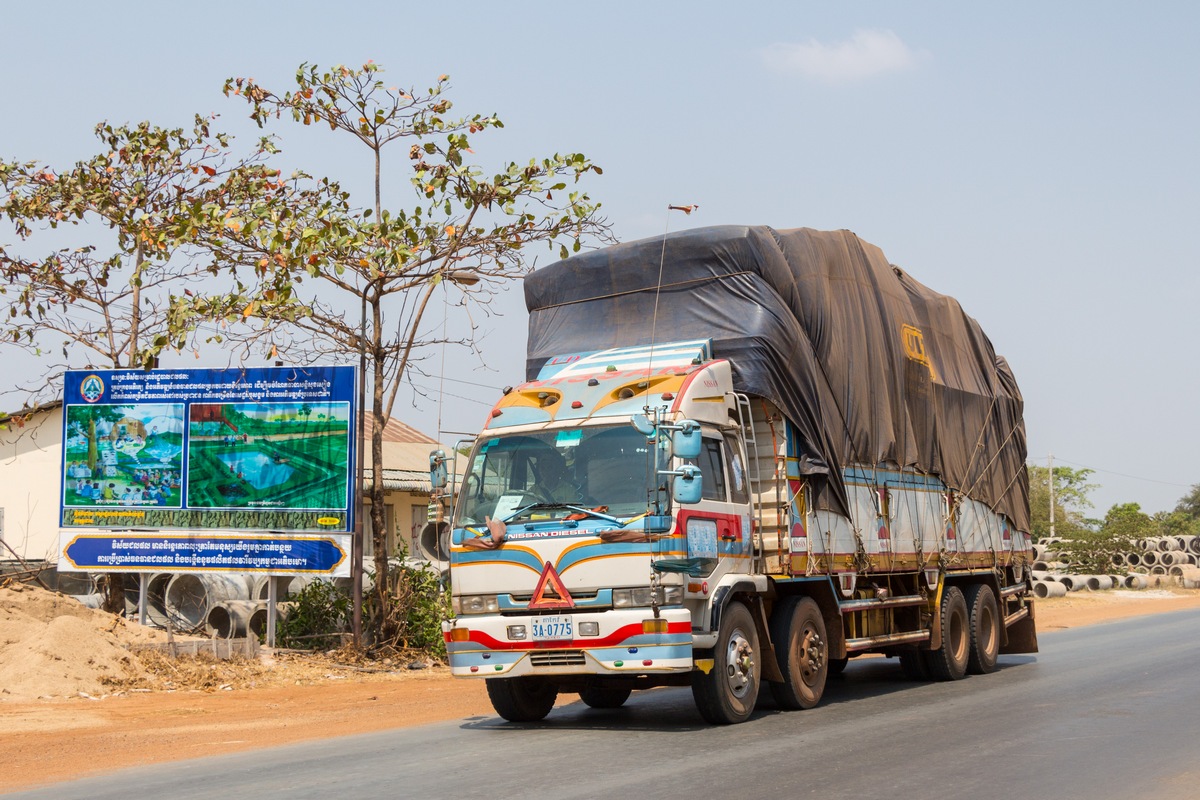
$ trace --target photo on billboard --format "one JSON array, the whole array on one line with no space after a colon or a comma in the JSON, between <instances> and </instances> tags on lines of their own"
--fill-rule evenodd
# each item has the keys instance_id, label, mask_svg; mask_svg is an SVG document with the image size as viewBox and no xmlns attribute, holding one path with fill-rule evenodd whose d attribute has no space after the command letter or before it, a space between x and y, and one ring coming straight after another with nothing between
<instances>
[{"instance_id":1,"label":"photo on billboard","mask_svg":"<svg viewBox=\"0 0 1200 800\"><path fill-rule=\"evenodd\" d=\"M63 507L118 506L148 508L178 508L182 506L181 475L184 432L184 407L182 403L169 404L67 405L65 413L66 435L64 445Z\"/></svg>"},{"instance_id":2,"label":"photo on billboard","mask_svg":"<svg viewBox=\"0 0 1200 800\"><path fill-rule=\"evenodd\" d=\"M335 510L347 507L350 488L348 457L350 444L349 403L284 402L280 403L254 403L190 404L188 425L187 506L199 509L264 508L302 510Z\"/></svg>"}]
</instances>

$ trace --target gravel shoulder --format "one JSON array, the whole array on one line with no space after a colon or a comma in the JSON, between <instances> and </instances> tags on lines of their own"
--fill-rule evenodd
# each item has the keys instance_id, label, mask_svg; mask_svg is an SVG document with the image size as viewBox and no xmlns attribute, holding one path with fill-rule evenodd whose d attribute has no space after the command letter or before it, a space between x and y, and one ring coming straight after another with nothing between
<instances>
[{"instance_id":1,"label":"gravel shoulder","mask_svg":"<svg viewBox=\"0 0 1200 800\"><path fill-rule=\"evenodd\" d=\"M277 653L263 662L244 666L239 674L215 670L211 677L181 674L173 681L152 670L153 677L113 683L105 691L29 699L0 694L0 792L43 785L141 765L229 753L263 747L446 721L494 716L481 681L453 680L444 666L411 671L404 663L390 669L340 664L337 657L301 658ZM1200 607L1200 591L1159 590L1085 593L1038 601L1036 613L1040 632ZM0 663L8 643L0 637ZM562 703L575 702L574 696L563 696ZM184 689L172 685L206 687Z\"/></svg>"}]
</instances>

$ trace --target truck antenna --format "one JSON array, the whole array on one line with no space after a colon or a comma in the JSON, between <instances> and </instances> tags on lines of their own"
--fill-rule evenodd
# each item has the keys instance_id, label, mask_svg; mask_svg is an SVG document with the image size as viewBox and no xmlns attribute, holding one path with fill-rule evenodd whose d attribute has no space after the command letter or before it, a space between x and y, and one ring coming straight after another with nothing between
<instances>
[{"instance_id":1,"label":"truck antenna","mask_svg":"<svg viewBox=\"0 0 1200 800\"><path fill-rule=\"evenodd\" d=\"M662 277L665 260L666 241L670 225L671 211L681 211L688 215L698 208L699 204L683 205L674 205L668 204L662 246L660 253L660 262L655 294L654 308L653 313L651 342L647 367L647 380L651 374L656 340L656 330L657 316L662 283Z\"/></svg>"}]
</instances>

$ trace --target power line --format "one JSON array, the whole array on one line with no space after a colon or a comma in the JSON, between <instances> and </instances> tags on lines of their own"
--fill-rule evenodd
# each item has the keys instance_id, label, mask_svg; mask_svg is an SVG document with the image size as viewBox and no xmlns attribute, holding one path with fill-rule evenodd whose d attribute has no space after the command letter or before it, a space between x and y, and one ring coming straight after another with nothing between
<instances>
[{"instance_id":1,"label":"power line","mask_svg":"<svg viewBox=\"0 0 1200 800\"><path fill-rule=\"evenodd\" d=\"M1065 463L1091 470L1095 472L1114 475L1130 479L1170 486L1185 488L1192 488L1192 484L1184 484L1165 481L1108 470L1093 467L1056 456L1055 459Z\"/></svg>"}]
</instances>

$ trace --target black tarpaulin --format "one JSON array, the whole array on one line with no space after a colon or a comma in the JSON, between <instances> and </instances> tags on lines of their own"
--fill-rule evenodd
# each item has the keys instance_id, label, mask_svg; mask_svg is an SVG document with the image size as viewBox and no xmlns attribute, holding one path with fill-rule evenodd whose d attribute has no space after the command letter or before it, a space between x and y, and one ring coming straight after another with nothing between
<instances>
[{"instance_id":1,"label":"black tarpaulin","mask_svg":"<svg viewBox=\"0 0 1200 800\"><path fill-rule=\"evenodd\" d=\"M1028 491L1022 397L1006 361L997 355L982 329L952 298L930 290L887 262L881 250L847 231L777 230L763 226L722 226L695 229L623 244L571 258L532 273L524 284L530 318L526 373L532 381L546 360L560 354L711 337L715 356L731 361L735 390L769 398L785 412L796 428L804 470L817 481L817 506L847 513L848 504L839 469L846 464L903 467L937 475L951 487L1007 515L1019 530L1029 530ZM657 318L653 309L662 262Z\"/></svg>"}]
</instances>

